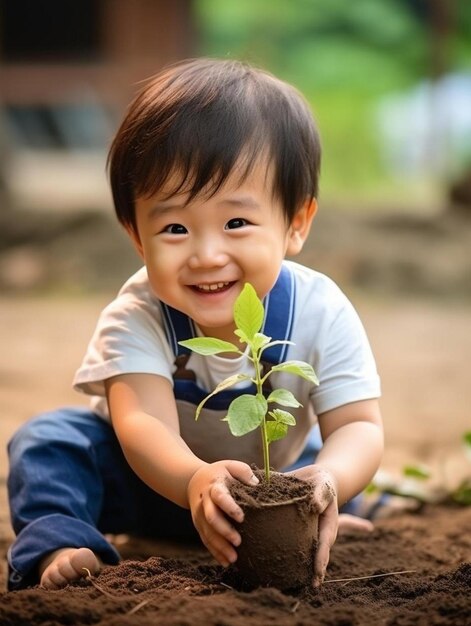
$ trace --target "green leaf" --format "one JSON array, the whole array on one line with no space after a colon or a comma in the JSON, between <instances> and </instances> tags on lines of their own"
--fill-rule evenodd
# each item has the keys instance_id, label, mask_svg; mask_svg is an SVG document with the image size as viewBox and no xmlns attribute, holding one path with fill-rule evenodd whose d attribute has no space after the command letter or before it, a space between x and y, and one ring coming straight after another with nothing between
<instances>
[{"instance_id":1,"label":"green leaf","mask_svg":"<svg viewBox=\"0 0 471 626\"><path fill-rule=\"evenodd\" d=\"M234 332L235 335L238 336L241 342L247 344L249 343L249 340L245 332L240 329L236 329Z\"/></svg>"},{"instance_id":2,"label":"green leaf","mask_svg":"<svg viewBox=\"0 0 471 626\"><path fill-rule=\"evenodd\" d=\"M288 345L295 345L295 343L291 341L287 340L274 340L276 341L271 341L264 346L262 351L277 345L283 345L281 344Z\"/></svg>"},{"instance_id":3,"label":"green leaf","mask_svg":"<svg viewBox=\"0 0 471 626\"><path fill-rule=\"evenodd\" d=\"M208 400L209 398L226 389L231 387L240 382L244 380L251 380L250 376L243 374L237 374L232 376L231 376L219 383L214 390L203 399L197 407L195 415L195 420L197 420L204 405Z\"/></svg>"},{"instance_id":4,"label":"green leaf","mask_svg":"<svg viewBox=\"0 0 471 626\"><path fill-rule=\"evenodd\" d=\"M282 406L289 407L298 407L302 406L297 400L291 391L282 388L272 391L267 399L267 403L276 403Z\"/></svg>"},{"instance_id":5,"label":"green leaf","mask_svg":"<svg viewBox=\"0 0 471 626\"><path fill-rule=\"evenodd\" d=\"M470 431L463 433L463 437L462 439L464 446L464 450L466 455L471 462L471 431Z\"/></svg>"},{"instance_id":6,"label":"green leaf","mask_svg":"<svg viewBox=\"0 0 471 626\"><path fill-rule=\"evenodd\" d=\"M453 500L458 503L467 506L471 506L471 479L468 478L463 480L457 488L452 494Z\"/></svg>"},{"instance_id":7,"label":"green leaf","mask_svg":"<svg viewBox=\"0 0 471 626\"><path fill-rule=\"evenodd\" d=\"M258 350L262 349L270 342L271 338L261 333L256 332L254 336L252 341L251 344L252 349L257 352Z\"/></svg>"},{"instance_id":8,"label":"green leaf","mask_svg":"<svg viewBox=\"0 0 471 626\"><path fill-rule=\"evenodd\" d=\"M373 483L375 482L370 482L366 487L363 492L367 495L371 495L378 492L379 491L378 487Z\"/></svg>"},{"instance_id":9,"label":"green leaf","mask_svg":"<svg viewBox=\"0 0 471 626\"><path fill-rule=\"evenodd\" d=\"M266 413L267 406L265 398L258 394L256 395L244 394L233 400L229 407L228 413L224 420L228 422L231 433L235 436L242 436L254 430L261 425Z\"/></svg>"},{"instance_id":10,"label":"green leaf","mask_svg":"<svg viewBox=\"0 0 471 626\"><path fill-rule=\"evenodd\" d=\"M286 435L288 430L288 426L282 422L274 421L268 421L266 424L266 430L268 443L284 438Z\"/></svg>"},{"instance_id":11,"label":"green leaf","mask_svg":"<svg viewBox=\"0 0 471 626\"><path fill-rule=\"evenodd\" d=\"M317 385L319 384L317 377L311 365L302 361L296 361L287 361L283 363L273 366L271 372L277 371L290 373L296 375L313 383Z\"/></svg>"},{"instance_id":12,"label":"green leaf","mask_svg":"<svg viewBox=\"0 0 471 626\"><path fill-rule=\"evenodd\" d=\"M404 476L414 478L421 480L425 480L429 478L431 474L429 469L425 466L421 465L408 465L403 468L402 472Z\"/></svg>"},{"instance_id":13,"label":"green leaf","mask_svg":"<svg viewBox=\"0 0 471 626\"><path fill-rule=\"evenodd\" d=\"M279 409L275 409L274 411L270 411L269 414L271 416L278 422L282 423L288 426L296 426L296 420L294 416L290 413L286 411Z\"/></svg>"},{"instance_id":14,"label":"green leaf","mask_svg":"<svg viewBox=\"0 0 471 626\"><path fill-rule=\"evenodd\" d=\"M178 342L181 345L197 353L205 356L228 352L241 352L234 344L219 339L208 337L198 337Z\"/></svg>"},{"instance_id":15,"label":"green leaf","mask_svg":"<svg viewBox=\"0 0 471 626\"><path fill-rule=\"evenodd\" d=\"M259 332L262 326L264 315L264 310L263 305L258 297L254 288L250 283L245 283L244 287L236 300L234 307L234 318L237 328L243 331L250 342L254 339L255 334Z\"/></svg>"}]
</instances>

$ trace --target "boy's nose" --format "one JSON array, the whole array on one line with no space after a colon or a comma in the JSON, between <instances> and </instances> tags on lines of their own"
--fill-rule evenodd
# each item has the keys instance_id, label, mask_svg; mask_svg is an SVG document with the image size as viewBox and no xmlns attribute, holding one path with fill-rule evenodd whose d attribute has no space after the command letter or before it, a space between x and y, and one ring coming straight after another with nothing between
<instances>
[{"instance_id":1,"label":"boy's nose","mask_svg":"<svg viewBox=\"0 0 471 626\"><path fill-rule=\"evenodd\" d=\"M217 237L208 237L203 240L198 242L193 249L188 262L190 268L194 269L201 268L221 267L228 263L228 255L221 245L221 243Z\"/></svg>"}]
</instances>

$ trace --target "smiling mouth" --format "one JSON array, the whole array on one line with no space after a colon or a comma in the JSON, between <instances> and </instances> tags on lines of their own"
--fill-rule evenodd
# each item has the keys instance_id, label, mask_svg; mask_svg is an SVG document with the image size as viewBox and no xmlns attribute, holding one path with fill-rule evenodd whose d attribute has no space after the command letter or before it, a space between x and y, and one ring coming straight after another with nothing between
<instances>
[{"instance_id":1,"label":"smiling mouth","mask_svg":"<svg viewBox=\"0 0 471 626\"><path fill-rule=\"evenodd\" d=\"M191 286L196 292L207 294L211 293L216 293L224 291L231 287L235 283L231 282L217 282L213 283L207 283L195 285Z\"/></svg>"}]
</instances>

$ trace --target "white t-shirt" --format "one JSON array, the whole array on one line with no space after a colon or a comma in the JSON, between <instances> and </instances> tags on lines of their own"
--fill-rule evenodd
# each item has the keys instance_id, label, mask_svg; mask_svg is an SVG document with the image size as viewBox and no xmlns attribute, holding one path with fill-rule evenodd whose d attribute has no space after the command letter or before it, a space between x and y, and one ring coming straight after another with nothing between
<instances>
[{"instance_id":1,"label":"white t-shirt","mask_svg":"<svg viewBox=\"0 0 471 626\"><path fill-rule=\"evenodd\" d=\"M292 286L290 297L274 288L265 302L267 317L271 314L289 318L282 336L270 335L275 339L289 338L295 345L288 346L282 360L299 360L311 363L319 379L319 386L286 372L274 372L270 378L273 389L282 387L290 390L303 406L289 411L296 417L297 425L289 428L287 437L270 445L270 463L276 470L286 466L298 459L317 415L351 402L380 397L380 384L373 356L363 327L352 305L331 279L313 270L290 261L284 261L282 272L284 276L289 275ZM145 267L126 282L115 299L103 310L83 361L74 378L75 389L92 395L91 408L104 419L109 419L104 383L106 379L120 374L137 373L153 374L165 377L173 384L173 375L176 371L174 347L175 342L167 320L167 308L152 294ZM181 435L196 455L208 462L231 458L262 466L261 436L258 430L238 438L232 436L226 422L220 421L227 411L213 408L205 408L196 423L194 417L195 405L187 400L177 399ZM233 359L191 353L185 368L194 372L198 386L208 393L221 381L235 373L253 374L250 362L243 356ZM199 331L190 321L189 325L197 335ZM240 383L241 394L246 383Z\"/></svg>"}]
</instances>

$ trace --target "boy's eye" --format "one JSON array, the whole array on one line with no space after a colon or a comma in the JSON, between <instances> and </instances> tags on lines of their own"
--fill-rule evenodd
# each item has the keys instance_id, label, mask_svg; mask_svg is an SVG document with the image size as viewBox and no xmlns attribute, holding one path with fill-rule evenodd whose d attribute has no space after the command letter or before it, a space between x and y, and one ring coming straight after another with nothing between
<instances>
[{"instance_id":1,"label":"boy's eye","mask_svg":"<svg viewBox=\"0 0 471 626\"><path fill-rule=\"evenodd\" d=\"M225 226L225 229L237 229L247 225L248 221L242 218L234 218L230 220L229 220Z\"/></svg>"},{"instance_id":2,"label":"boy's eye","mask_svg":"<svg viewBox=\"0 0 471 626\"><path fill-rule=\"evenodd\" d=\"M186 228L183 225L179 224L168 224L163 230L163 232L178 235L185 234L188 232Z\"/></svg>"}]
</instances>

